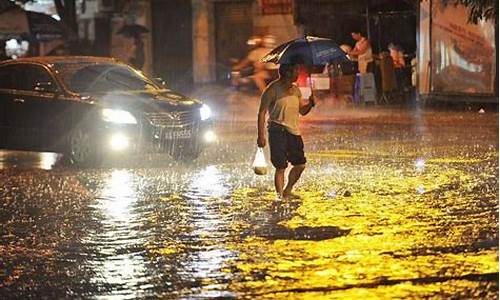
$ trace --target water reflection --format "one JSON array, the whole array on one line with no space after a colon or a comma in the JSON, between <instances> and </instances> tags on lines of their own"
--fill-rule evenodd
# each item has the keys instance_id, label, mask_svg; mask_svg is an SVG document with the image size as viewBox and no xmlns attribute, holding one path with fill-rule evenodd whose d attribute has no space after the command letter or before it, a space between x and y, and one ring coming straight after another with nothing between
<instances>
[{"instance_id":1,"label":"water reflection","mask_svg":"<svg viewBox=\"0 0 500 300\"><path fill-rule=\"evenodd\" d=\"M98 249L95 259L90 262L96 275L94 279L95 284L105 286L109 289L107 293L97 298L108 299L133 299L142 295L144 286L151 279L147 274L145 258L143 254L142 246L145 242L144 231L138 231L142 223L141 217L136 210L137 195L136 194L133 174L125 170L114 170L108 178L99 198L93 206L100 214L100 221L101 227L99 231L93 233L87 238L86 242L93 245Z\"/></svg>"},{"instance_id":2,"label":"water reflection","mask_svg":"<svg viewBox=\"0 0 500 300\"><path fill-rule=\"evenodd\" d=\"M106 200L101 202L101 207L107 218L105 218L114 222L131 222L130 218L131 214L132 206L137 200L134 190L132 188L132 176L127 170L114 170L112 173L106 184L105 188L102 193L102 198Z\"/></svg>"},{"instance_id":3,"label":"water reflection","mask_svg":"<svg viewBox=\"0 0 500 300\"><path fill-rule=\"evenodd\" d=\"M49 170L53 169L57 161L61 158L61 154L54 153L48 152L35 152L13 151L0 151L0 169L13 168L17 167L26 168L37 168L45 170Z\"/></svg>"},{"instance_id":4,"label":"water reflection","mask_svg":"<svg viewBox=\"0 0 500 300\"><path fill-rule=\"evenodd\" d=\"M228 250L223 247L223 243L227 238L227 222L218 207L220 205L228 204L229 189L227 185L228 174L221 171L215 166L208 166L195 175L189 186L187 196L188 206L192 210L191 214L193 217L192 224L194 228L193 235L195 249L187 260L184 265L187 269L184 280L188 280L192 278L203 280L205 282L202 289L192 291L195 297L229 297L233 295L229 292L225 292L220 285L220 280L228 275L221 271L225 263L236 256L234 252ZM211 242L207 244L206 237L209 237Z\"/></svg>"},{"instance_id":5,"label":"water reflection","mask_svg":"<svg viewBox=\"0 0 500 300\"><path fill-rule=\"evenodd\" d=\"M298 185L299 200L282 203L274 201L272 176L256 177L250 169L255 126L230 128L215 150L207 152L193 165L169 163L168 167L140 168L133 170L84 170L60 168L49 172L38 170L2 170L0 190L4 231L2 242L7 273L0 277L0 299L59 298L83 298L122 299L131 298L198 299L202 298L283 299L357 299L368 296L387 300L391 298L498 299L498 122L485 121L489 114L479 116L472 128L467 120L450 119L449 115L436 114L433 121L423 114L421 121L402 126L339 124L334 127L307 128L308 168ZM20 166L15 155L0 161L12 159L12 165ZM41 156L29 154L32 163L40 161ZM5 297L5 290L14 292ZM419 114L406 117L413 120Z\"/></svg>"}]
</instances>

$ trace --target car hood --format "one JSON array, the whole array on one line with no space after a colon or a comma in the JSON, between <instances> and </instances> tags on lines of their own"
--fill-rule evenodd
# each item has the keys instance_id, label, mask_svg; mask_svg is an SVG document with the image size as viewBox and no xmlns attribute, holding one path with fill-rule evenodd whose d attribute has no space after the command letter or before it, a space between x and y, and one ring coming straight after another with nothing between
<instances>
[{"instance_id":1,"label":"car hood","mask_svg":"<svg viewBox=\"0 0 500 300\"><path fill-rule=\"evenodd\" d=\"M184 96L171 90L166 89L159 91L144 91L122 92L100 93L90 94L88 95L89 99L99 106L139 112L179 111L192 110L201 107L202 103L198 100Z\"/></svg>"}]
</instances>

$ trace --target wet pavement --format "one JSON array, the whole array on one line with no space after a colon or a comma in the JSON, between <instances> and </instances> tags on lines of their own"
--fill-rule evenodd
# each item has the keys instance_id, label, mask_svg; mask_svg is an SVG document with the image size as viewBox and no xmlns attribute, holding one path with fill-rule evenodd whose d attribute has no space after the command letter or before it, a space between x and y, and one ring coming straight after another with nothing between
<instances>
[{"instance_id":1,"label":"wet pavement","mask_svg":"<svg viewBox=\"0 0 500 300\"><path fill-rule=\"evenodd\" d=\"M193 164L174 163L168 156L157 155L138 157L120 166L95 169L76 169L63 164L60 156L52 153L0 152L0 299L39 299L82 298L117 299L153 298L174 299L294 299L435 298L498 299L498 113L487 110L483 115L475 111L369 107L339 107L325 101L302 123L308 166L298 185L300 199L281 202L274 201L272 175L254 176L250 166L254 155L256 98L222 91L225 102L213 100L222 94L212 94L205 99L216 108L218 141ZM207 91L200 91L198 96L207 95Z\"/></svg>"}]
</instances>

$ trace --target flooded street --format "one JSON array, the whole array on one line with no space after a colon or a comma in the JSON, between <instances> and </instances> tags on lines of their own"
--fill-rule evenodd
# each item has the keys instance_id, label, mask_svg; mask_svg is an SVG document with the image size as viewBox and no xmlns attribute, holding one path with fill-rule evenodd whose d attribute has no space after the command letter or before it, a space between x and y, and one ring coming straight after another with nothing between
<instances>
[{"instance_id":1,"label":"flooded street","mask_svg":"<svg viewBox=\"0 0 500 300\"><path fill-rule=\"evenodd\" d=\"M118 299L152 298L173 299L298 299L433 298L498 299L498 112L450 111L430 109L344 108L336 111L324 103L302 122L302 127L308 164L297 190L300 200L275 201L272 172L265 176L254 175L251 166L256 147L255 102L237 103L234 98L228 105L216 109L218 141L193 164L174 162L167 156L158 155L144 156L118 167L79 169L62 164L57 154L0 151L0 240L0 299L42 299L79 298Z\"/></svg>"}]
</instances>

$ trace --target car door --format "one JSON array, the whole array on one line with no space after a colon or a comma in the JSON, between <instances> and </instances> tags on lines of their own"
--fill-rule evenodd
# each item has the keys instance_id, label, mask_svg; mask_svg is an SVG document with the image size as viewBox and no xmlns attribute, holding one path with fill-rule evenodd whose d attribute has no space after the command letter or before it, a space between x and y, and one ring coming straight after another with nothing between
<instances>
[{"instance_id":1,"label":"car door","mask_svg":"<svg viewBox=\"0 0 500 300\"><path fill-rule=\"evenodd\" d=\"M11 117L12 109L14 98L14 89L15 91L13 71L14 67L13 65L2 65L0 68L0 147L5 148L15 148L15 137L19 134L16 131L16 129L11 122Z\"/></svg>"},{"instance_id":2,"label":"car door","mask_svg":"<svg viewBox=\"0 0 500 300\"><path fill-rule=\"evenodd\" d=\"M40 65L28 63L18 63L12 69L12 77L14 81L11 101L7 103L9 106L9 113L7 121L17 134L16 139L21 148L28 150L48 150L46 146L47 142L50 138L50 133L49 126L56 94L57 87L55 82L46 69Z\"/></svg>"}]
</instances>

